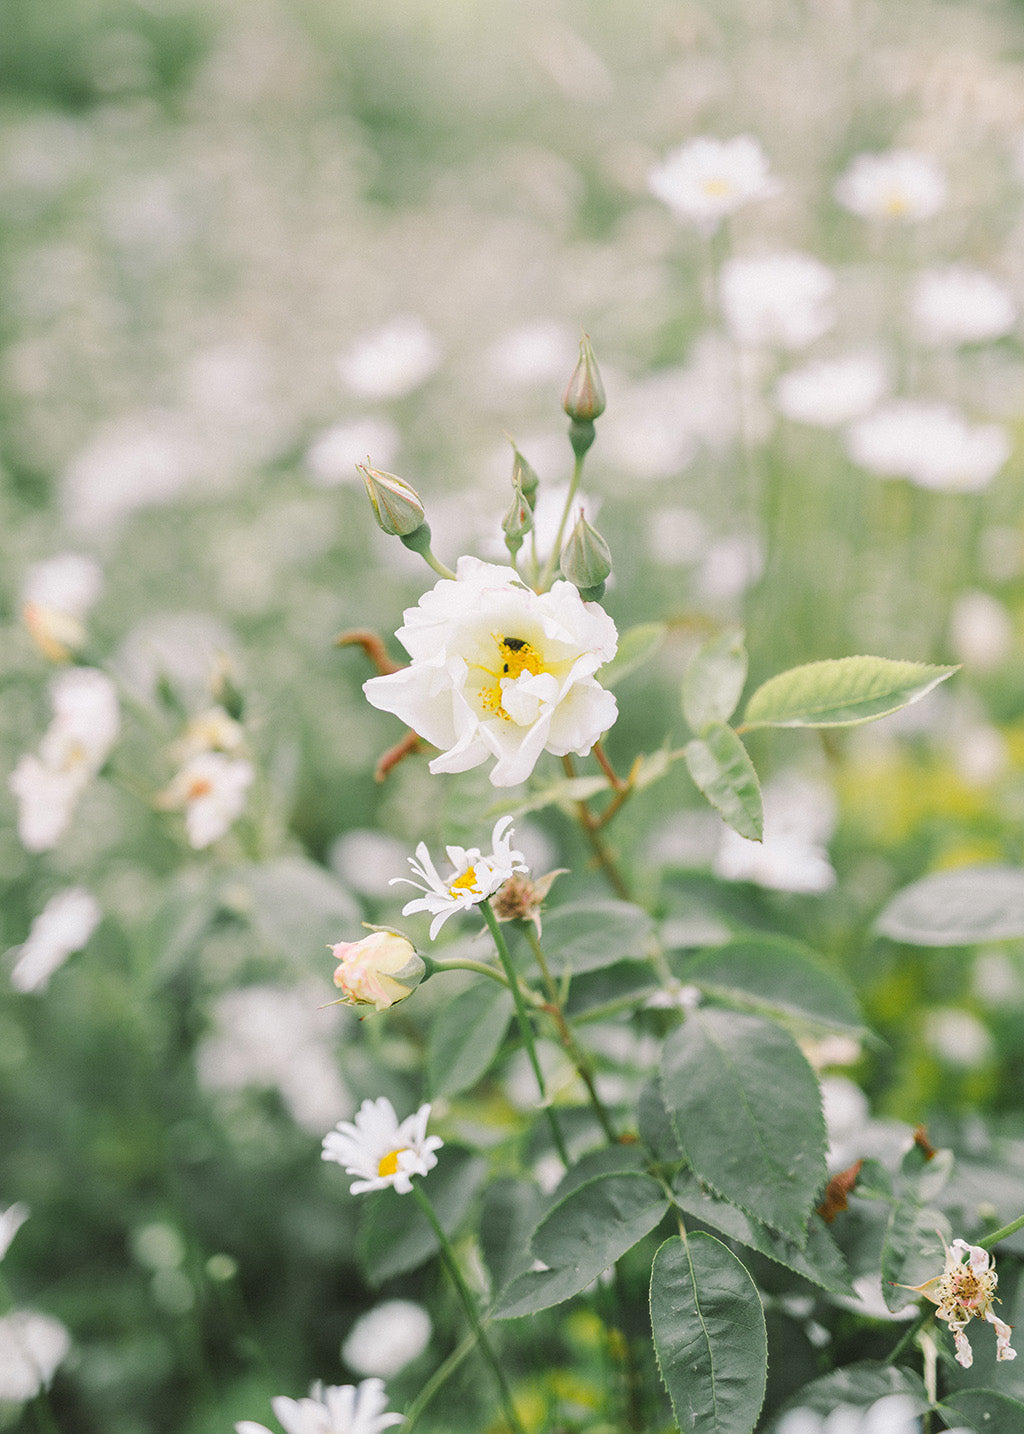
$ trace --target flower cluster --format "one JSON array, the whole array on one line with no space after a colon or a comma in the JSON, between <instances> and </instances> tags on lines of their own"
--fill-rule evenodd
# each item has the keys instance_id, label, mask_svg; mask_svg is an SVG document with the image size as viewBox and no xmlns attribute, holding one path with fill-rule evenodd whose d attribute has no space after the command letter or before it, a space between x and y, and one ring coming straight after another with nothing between
<instances>
[{"instance_id":1,"label":"flower cluster","mask_svg":"<svg viewBox=\"0 0 1024 1434\"><path fill-rule=\"evenodd\" d=\"M222 837L244 810L247 793L255 774L253 764L240 753L245 738L241 725L219 706L194 719L174 751L180 765L171 782L157 797L157 804L164 810L184 810L187 838L194 849L204 849Z\"/></svg>"}]
</instances>

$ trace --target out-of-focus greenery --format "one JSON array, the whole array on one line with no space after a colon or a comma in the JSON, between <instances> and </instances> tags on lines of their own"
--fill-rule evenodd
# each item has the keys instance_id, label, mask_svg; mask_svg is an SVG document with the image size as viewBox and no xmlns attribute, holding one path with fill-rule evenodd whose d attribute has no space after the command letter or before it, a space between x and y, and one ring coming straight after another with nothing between
<instances>
[{"instance_id":1,"label":"out-of-focus greenery","mask_svg":"<svg viewBox=\"0 0 1024 1434\"><path fill-rule=\"evenodd\" d=\"M356 939L361 921L395 922L401 901L385 885L418 841L481 840L502 801L478 771L438 783L414 757L378 785L373 764L402 731L363 700L364 657L333 642L344 628L391 634L434 575L375 529L353 462L370 458L416 485L444 562L473 550L499 561L514 438L550 490L572 472L560 400L582 328L593 338L609 399L586 470L587 508L615 558L606 604L620 629L665 617L670 631L657 656L623 682L608 751L617 764L685 739L678 685L698 639L730 621L746 627L752 682L809 659L861 652L964 665L956 680L902 720L853 734L753 733L749 749L768 778L798 770L836 804L825 835L835 886L804 895L712 874L718 831L681 767L625 806L610 836L638 891L661 917L700 913L805 939L855 984L872 1037L847 1069L879 1117L928 1126L934 1143L1022 1158L1024 958L1019 941L979 950L910 950L872 935L872 919L896 890L934 868L1021 860L1024 810L1024 558L1021 327L995 342L937 351L914 344L905 306L916 268L956 260L992 270L1024 303L1024 85L1016 6L880 0L729 0L665 3L480 0L2 0L0 27L0 762L6 776L46 729L51 668L24 631L20 591L30 565L68 550L94 556L105 576L84 653L120 680L123 737L53 852L24 851L11 795L0 792L0 948L17 947L52 894L82 883L100 900L103 922L42 992L0 992L0 1207L24 1200L32 1212L2 1265L13 1301L60 1317L74 1342L50 1394L57 1427L72 1434L209 1434L269 1415L270 1396L355 1379L338 1352L357 1315L378 1300L354 1244L359 1207L339 1170L320 1162L320 1135L366 1097L387 1093L404 1112L431 1096L423 1075L431 1022L451 992L436 981L384 1020L333 1011L326 942ZM710 277L728 249L677 223L646 189L651 164L694 134L757 134L782 189L729 224L733 252L806 249L835 267L837 322L811 353L881 345L902 393L951 400L1010 434L1013 454L984 493L929 492L855 468L835 433L783 419L771 404L775 378L800 355L734 352L723 337ZM157 807L186 719L205 710L224 663L239 691L256 777L247 813L220 844L192 852L179 817ZM500 1330L530 1429L586 1428L606 1374L590 1309ZM875 229L836 206L831 186L853 154L901 144L933 153L950 177L948 208L919 228ZM434 1109L446 1141L484 1146L496 1173L528 1162L515 1090L519 1053L476 1089ZM428 1350L388 1383L392 1408L403 1409L462 1336L458 1308L431 1265L386 1283L384 1292L429 1303L436 1324ZM550 808L522 822L566 902L602 890L569 814ZM628 1103L662 1015L650 1011L594 1035L602 1076ZM411 314L437 350L420 379L381 359L360 379L348 361L366 337ZM467 1364L422 1429L488 1429L489 1392ZM231 1005L231 995L252 986L281 1001L276 1021ZM0 1405L0 1429L46 1428L41 1408ZM352 833L383 839L360 860Z\"/></svg>"}]
</instances>

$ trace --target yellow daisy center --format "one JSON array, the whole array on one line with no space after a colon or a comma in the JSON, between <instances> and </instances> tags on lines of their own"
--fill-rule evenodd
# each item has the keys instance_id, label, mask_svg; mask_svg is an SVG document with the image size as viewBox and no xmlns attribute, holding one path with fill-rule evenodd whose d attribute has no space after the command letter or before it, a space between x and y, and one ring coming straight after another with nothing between
<instances>
[{"instance_id":1,"label":"yellow daisy center","mask_svg":"<svg viewBox=\"0 0 1024 1434\"><path fill-rule=\"evenodd\" d=\"M475 888L477 884L477 879L475 866L470 866L457 878L450 884L449 889L450 893L454 894L458 891L463 890L471 890Z\"/></svg>"},{"instance_id":2,"label":"yellow daisy center","mask_svg":"<svg viewBox=\"0 0 1024 1434\"><path fill-rule=\"evenodd\" d=\"M892 217L899 217L907 212L908 206L905 195L897 191L893 191L887 197L884 206L885 213Z\"/></svg>"},{"instance_id":3,"label":"yellow daisy center","mask_svg":"<svg viewBox=\"0 0 1024 1434\"><path fill-rule=\"evenodd\" d=\"M507 679L514 681L525 672L531 675L537 675L548 670L536 649L524 639L513 636L504 636L497 633L493 635L498 651L498 664L496 669L484 668L494 679L492 685L481 688L480 699L484 711L510 721L512 720L503 707L503 681Z\"/></svg>"},{"instance_id":4,"label":"yellow daisy center","mask_svg":"<svg viewBox=\"0 0 1024 1434\"><path fill-rule=\"evenodd\" d=\"M729 195L732 187L729 181L722 177L716 177L712 176L705 179L702 184L703 192L710 197L723 197Z\"/></svg>"},{"instance_id":5,"label":"yellow daisy center","mask_svg":"<svg viewBox=\"0 0 1024 1434\"><path fill-rule=\"evenodd\" d=\"M405 1147L403 1147L386 1154L380 1161L378 1167L378 1176L383 1178L396 1174L398 1170L399 1158Z\"/></svg>"}]
</instances>

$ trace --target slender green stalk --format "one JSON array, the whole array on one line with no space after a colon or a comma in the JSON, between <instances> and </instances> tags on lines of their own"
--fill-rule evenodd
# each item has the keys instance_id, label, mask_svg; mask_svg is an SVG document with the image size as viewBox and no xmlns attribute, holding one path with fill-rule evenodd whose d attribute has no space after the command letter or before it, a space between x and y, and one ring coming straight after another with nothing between
<instances>
[{"instance_id":1,"label":"slender green stalk","mask_svg":"<svg viewBox=\"0 0 1024 1434\"><path fill-rule=\"evenodd\" d=\"M431 548L427 547L426 549L421 551L421 555L431 568L443 578L451 579L455 579L456 573L439 560L434 554Z\"/></svg>"},{"instance_id":2,"label":"slender green stalk","mask_svg":"<svg viewBox=\"0 0 1024 1434\"><path fill-rule=\"evenodd\" d=\"M466 970L489 977L500 984L507 987L512 988L515 983L495 967L468 959L453 959L447 960L433 960L429 975L458 970Z\"/></svg>"},{"instance_id":3,"label":"slender green stalk","mask_svg":"<svg viewBox=\"0 0 1024 1434\"><path fill-rule=\"evenodd\" d=\"M595 816L585 799L575 802L577 819L597 863L603 871L615 895L625 901L631 901L631 893L600 833L602 818ZM570 780L575 779L576 771L570 755L562 758L563 768Z\"/></svg>"},{"instance_id":4,"label":"slender green stalk","mask_svg":"<svg viewBox=\"0 0 1024 1434\"><path fill-rule=\"evenodd\" d=\"M525 1430L516 1412L507 1380L484 1328L476 1303L462 1276L452 1246L437 1217L431 1202L419 1182L413 1181L412 1191L421 1209L428 1220L439 1242L442 1258L462 1303L474 1334L476 1342L493 1373L498 1387L507 1422L515 1434L525 1434Z\"/></svg>"},{"instance_id":5,"label":"slender green stalk","mask_svg":"<svg viewBox=\"0 0 1024 1434\"><path fill-rule=\"evenodd\" d=\"M560 557L565 529L578 488L583 469L584 455L579 453L575 458L572 477L552 549L544 566L537 590L543 592L550 586L556 566Z\"/></svg>"},{"instance_id":6,"label":"slender green stalk","mask_svg":"<svg viewBox=\"0 0 1024 1434\"><path fill-rule=\"evenodd\" d=\"M562 1043L587 1091L596 1115L606 1137L611 1144L617 1143L618 1137L607 1111L597 1092L592 1069L586 1054L579 1045L565 1016L556 986L539 939L532 925L525 923L526 934L541 972L548 998L548 1011L555 1023Z\"/></svg>"},{"instance_id":7,"label":"slender green stalk","mask_svg":"<svg viewBox=\"0 0 1024 1434\"><path fill-rule=\"evenodd\" d=\"M1024 1214L1010 1223L976 1242L982 1248L989 1250L996 1244L1024 1227Z\"/></svg>"},{"instance_id":8,"label":"slender green stalk","mask_svg":"<svg viewBox=\"0 0 1024 1434\"><path fill-rule=\"evenodd\" d=\"M536 1078L541 1099L557 1151L567 1169L570 1164L569 1155L554 1113L548 1102L545 1081L536 1050L533 1033L518 977L511 959L507 944L489 900L485 899L480 905L512 992L520 1033Z\"/></svg>"},{"instance_id":9,"label":"slender green stalk","mask_svg":"<svg viewBox=\"0 0 1024 1434\"><path fill-rule=\"evenodd\" d=\"M403 1434L410 1434L420 1416L433 1398L476 1346L477 1341L475 1333L467 1336L438 1368L423 1387L407 1411Z\"/></svg>"}]
</instances>

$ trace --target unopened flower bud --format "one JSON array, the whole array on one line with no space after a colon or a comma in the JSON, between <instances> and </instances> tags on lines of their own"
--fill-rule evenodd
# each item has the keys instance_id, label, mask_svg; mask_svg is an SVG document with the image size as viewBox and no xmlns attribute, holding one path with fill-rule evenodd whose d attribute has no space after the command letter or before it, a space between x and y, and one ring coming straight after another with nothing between
<instances>
[{"instance_id":1,"label":"unopened flower bud","mask_svg":"<svg viewBox=\"0 0 1024 1434\"><path fill-rule=\"evenodd\" d=\"M514 481L513 488L513 500L502 521L506 545L511 555L515 557L522 545L526 534L533 528L533 516L532 509L519 484Z\"/></svg>"},{"instance_id":2,"label":"unopened flower bud","mask_svg":"<svg viewBox=\"0 0 1024 1434\"><path fill-rule=\"evenodd\" d=\"M514 488L517 484L528 502L533 506L539 483L538 475L513 442L514 457L512 475L512 481Z\"/></svg>"},{"instance_id":3,"label":"unopened flower bud","mask_svg":"<svg viewBox=\"0 0 1024 1434\"><path fill-rule=\"evenodd\" d=\"M427 965L406 938L389 931L375 931L358 942L336 944L330 948L335 959L340 962L334 974L334 984L341 990L343 1003L353 1005L373 1005L378 1012L386 1009L409 996L427 973Z\"/></svg>"},{"instance_id":4,"label":"unopened flower bud","mask_svg":"<svg viewBox=\"0 0 1024 1434\"><path fill-rule=\"evenodd\" d=\"M424 524L425 515L423 505L416 491L403 480L392 474L360 464L356 467L363 476L367 491L377 522L383 532L403 538L413 533Z\"/></svg>"},{"instance_id":5,"label":"unopened flower bud","mask_svg":"<svg viewBox=\"0 0 1024 1434\"><path fill-rule=\"evenodd\" d=\"M591 424L605 411L606 399L603 385L588 335L584 335L580 342L580 357L563 396L563 410L577 424Z\"/></svg>"},{"instance_id":6,"label":"unopened flower bud","mask_svg":"<svg viewBox=\"0 0 1024 1434\"><path fill-rule=\"evenodd\" d=\"M576 524L561 553L560 566L562 574L579 589L585 600L598 600L603 594L605 581L612 571L611 554L607 543L581 512Z\"/></svg>"}]
</instances>

